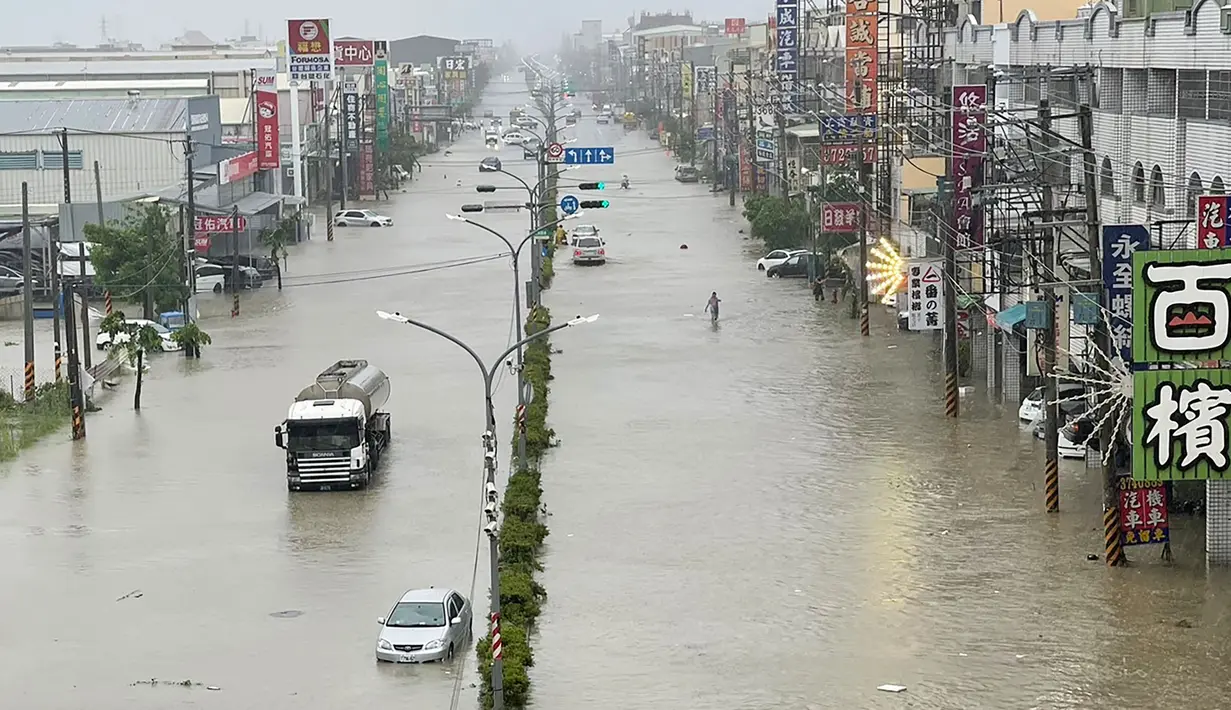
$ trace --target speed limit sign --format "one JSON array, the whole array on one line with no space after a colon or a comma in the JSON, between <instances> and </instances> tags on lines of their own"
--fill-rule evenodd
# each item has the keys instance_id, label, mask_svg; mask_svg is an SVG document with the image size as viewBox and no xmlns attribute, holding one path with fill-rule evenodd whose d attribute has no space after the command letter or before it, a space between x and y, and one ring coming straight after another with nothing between
<instances>
[{"instance_id":1,"label":"speed limit sign","mask_svg":"<svg viewBox=\"0 0 1231 710\"><path fill-rule=\"evenodd\" d=\"M551 143L547 146L546 153L546 162L551 163L562 163L564 159L564 148L562 144L558 143Z\"/></svg>"}]
</instances>

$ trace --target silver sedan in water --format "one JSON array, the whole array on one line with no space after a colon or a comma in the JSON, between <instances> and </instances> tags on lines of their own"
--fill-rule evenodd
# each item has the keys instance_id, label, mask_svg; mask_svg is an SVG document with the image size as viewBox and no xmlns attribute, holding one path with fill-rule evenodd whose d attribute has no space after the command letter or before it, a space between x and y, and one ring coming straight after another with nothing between
<instances>
[{"instance_id":1,"label":"silver sedan in water","mask_svg":"<svg viewBox=\"0 0 1231 710\"><path fill-rule=\"evenodd\" d=\"M456 652L463 650L471 636L472 612L470 601L453 589L428 588L407 591L385 617L381 617L378 622L381 626L375 652L377 661L400 663L418 663L452 660Z\"/></svg>"}]
</instances>

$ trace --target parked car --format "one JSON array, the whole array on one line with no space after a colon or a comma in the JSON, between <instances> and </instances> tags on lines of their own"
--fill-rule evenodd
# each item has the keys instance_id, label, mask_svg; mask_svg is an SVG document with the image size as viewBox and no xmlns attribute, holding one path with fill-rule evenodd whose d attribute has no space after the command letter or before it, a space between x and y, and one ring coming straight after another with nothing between
<instances>
[{"instance_id":1,"label":"parked car","mask_svg":"<svg viewBox=\"0 0 1231 710\"><path fill-rule=\"evenodd\" d=\"M196 293L213 293L218 294L224 292L226 285L226 278L218 267L214 265L196 266L195 283Z\"/></svg>"},{"instance_id":2,"label":"parked car","mask_svg":"<svg viewBox=\"0 0 1231 710\"><path fill-rule=\"evenodd\" d=\"M357 226L369 226L374 227L393 226L393 219L367 209L352 209L338 212L335 218L335 225L340 227Z\"/></svg>"},{"instance_id":3,"label":"parked car","mask_svg":"<svg viewBox=\"0 0 1231 710\"><path fill-rule=\"evenodd\" d=\"M497 134L493 133L488 133L485 138L485 145L489 148L498 149L499 145L499 138Z\"/></svg>"},{"instance_id":4,"label":"parked car","mask_svg":"<svg viewBox=\"0 0 1231 710\"><path fill-rule=\"evenodd\" d=\"M789 256L784 262L767 268L765 272L768 278L806 277L809 272L809 261L815 262L815 272L819 273L823 265L823 257L819 255L814 257L811 253L804 251Z\"/></svg>"},{"instance_id":5,"label":"parked car","mask_svg":"<svg viewBox=\"0 0 1231 710\"><path fill-rule=\"evenodd\" d=\"M6 266L0 265L0 296L8 296L21 295L24 289L25 279L22 273Z\"/></svg>"},{"instance_id":6,"label":"parked car","mask_svg":"<svg viewBox=\"0 0 1231 710\"><path fill-rule=\"evenodd\" d=\"M452 660L457 652L463 650L472 633L472 609L470 601L455 590L430 588L406 591L385 617L377 619L381 627L376 644L375 654L378 661L398 663L418 663Z\"/></svg>"},{"instance_id":7,"label":"parked car","mask_svg":"<svg viewBox=\"0 0 1231 710\"><path fill-rule=\"evenodd\" d=\"M241 266L251 267L257 271L263 280L267 280L274 277L275 273L275 266L273 262L269 257L257 255L240 255L237 257L227 256L220 256L212 257L210 262L221 266L229 266L234 261Z\"/></svg>"},{"instance_id":8,"label":"parked car","mask_svg":"<svg viewBox=\"0 0 1231 710\"><path fill-rule=\"evenodd\" d=\"M778 265L784 262L791 256L795 254L805 253L808 250L798 249L790 250L778 249L770 252L756 262L758 271L766 271L769 267Z\"/></svg>"},{"instance_id":9,"label":"parked car","mask_svg":"<svg viewBox=\"0 0 1231 710\"><path fill-rule=\"evenodd\" d=\"M1082 411L1069 418L1061 428L1058 440L1058 453L1063 458L1084 458L1087 448L1100 451L1100 443L1096 426L1101 418L1099 410L1091 411L1083 407Z\"/></svg>"},{"instance_id":10,"label":"parked car","mask_svg":"<svg viewBox=\"0 0 1231 710\"><path fill-rule=\"evenodd\" d=\"M588 237L599 237L599 231L597 227L593 225L579 225L571 231L569 245L576 246L580 238Z\"/></svg>"},{"instance_id":11,"label":"parked car","mask_svg":"<svg viewBox=\"0 0 1231 710\"><path fill-rule=\"evenodd\" d=\"M603 125L607 125L611 123L612 118L609 114L603 113L597 116L596 120L597 124Z\"/></svg>"},{"instance_id":12,"label":"parked car","mask_svg":"<svg viewBox=\"0 0 1231 710\"><path fill-rule=\"evenodd\" d=\"M1038 387L1025 398L1019 408L1019 419L1024 422L1036 422L1045 415L1045 387ZM1064 400L1085 395L1085 389L1083 385L1076 383L1060 383L1058 387L1058 400ZM1065 402L1061 402L1061 409L1065 409Z\"/></svg>"},{"instance_id":13,"label":"parked car","mask_svg":"<svg viewBox=\"0 0 1231 710\"><path fill-rule=\"evenodd\" d=\"M572 262L576 264L604 264L606 260L605 242L598 236L588 236L577 239L573 247Z\"/></svg>"},{"instance_id":14,"label":"parked car","mask_svg":"<svg viewBox=\"0 0 1231 710\"><path fill-rule=\"evenodd\" d=\"M507 145L520 145L524 142L525 138L523 134L517 131L510 131L512 132L505 133L502 138L503 142Z\"/></svg>"},{"instance_id":15,"label":"parked car","mask_svg":"<svg viewBox=\"0 0 1231 710\"><path fill-rule=\"evenodd\" d=\"M162 350L166 352L173 352L181 349L181 345L171 337L171 331L159 323L142 319L128 319L124 322L131 327L146 326L154 328L158 333L161 339ZM130 337L127 333L117 333L114 342L110 334L101 332L96 336L96 349L105 350L115 344L127 343Z\"/></svg>"},{"instance_id":16,"label":"parked car","mask_svg":"<svg viewBox=\"0 0 1231 710\"><path fill-rule=\"evenodd\" d=\"M675 173L675 180L682 183L698 183L700 180L700 173L696 167L692 166L677 166Z\"/></svg>"},{"instance_id":17,"label":"parked car","mask_svg":"<svg viewBox=\"0 0 1231 710\"><path fill-rule=\"evenodd\" d=\"M535 129L538 125L538 121L532 117L526 116L521 116L516 121L516 125L523 128Z\"/></svg>"},{"instance_id":18,"label":"parked car","mask_svg":"<svg viewBox=\"0 0 1231 710\"><path fill-rule=\"evenodd\" d=\"M567 126L573 126L577 124L578 120L577 115L570 115L565 117L565 121Z\"/></svg>"},{"instance_id":19,"label":"parked car","mask_svg":"<svg viewBox=\"0 0 1231 710\"><path fill-rule=\"evenodd\" d=\"M202 277L211 278L222 277L225 290L234 290L233 283L234 278L238 276L240 290L260 288L263 284L263 279L258 271L252 267L240 265L236 266L211 263L207 263L197 266L196 271L198 282L198 291L200 292L200 284Z\"/></svg>"},{"instance_id":20,"label":"parked car","mask_svg":"<svg viewBox=\"0 0 1231 710\"><path fill-rule=\"evenodd\" d=\"M482 159L479 165L479 172L497 172L502 170L502 162L497 158L490 156Z\"/></svg>"}]
</instances>

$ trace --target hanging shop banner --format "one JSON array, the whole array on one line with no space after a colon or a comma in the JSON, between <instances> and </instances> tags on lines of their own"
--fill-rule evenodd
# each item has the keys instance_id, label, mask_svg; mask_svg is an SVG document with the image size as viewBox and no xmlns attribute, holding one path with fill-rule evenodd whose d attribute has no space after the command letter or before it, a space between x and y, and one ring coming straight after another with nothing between
<instances>
[{"instance_id":1,"label":"hanging shop banner","mask_svg":"<svg viewBox=\"0 0 1231 710\"><path fill-rule=\"evenodd\" d=\"M755 158L757 163L774 163L777 159L777 150L776 141L766 138L756 138L756 147Z\"/></svg>"},{"instance_id":2,"label":"hanging shop banner","mask_svg":"<svg viewBox=\"0 0 1231 710\"><path fill-rule=\"evenodd\" d=\"M373 144L369 141L365 141L362 145L359 152L359 173L358 180L359 190L361 195L375 195L375 187L374 172L375 166Z\"/></svg>"},{"instance_id":3,"label":"hanging shop banner","mask_svg":"<svg viewBox=\"0 0 1231 710\"><path fill-rule=\"evenodd\" d=\"M854 232L859 230L860 224L860 210L857 203L838 203L824 202L822 206L821 214L822 218L822 232Z\"/></svg>"},{"instance_id":4,"label":"hanging shop banner","mask_svg":"<svg viewBox=\"0 0 1231 710\"><path fill-rule=\"evenodd\" d=\"M1104 225L1102 232L1102 275L1109 313L1110 338L1114 350L1127 364L1133 361L1134 287L1134 275L1133 254L1149 249L1149 230L1143 225Z\"/></svg>"},{"instance_id":5,"label":"hanging shop banner","mask_svg":"<svg viewBox=\"0 0 1231 710\"><path fill-rule=\"evenodd\" d=\"M869 165L875 165L878 147L874 144L847 144L843 145L821 145L821 160L824 165L831 166L848 166L857 164L861 151L863 156L863 161Z\"/></svg>"},{"instance_id":6,"label":"hanging shop banner","mask_svg":"<svg viewBox=\"0 0 1231 710\"><path fill-rule=\"evenodd\" d=\"M334 40L334 61L336 67L367 68L373 66L375 58L374 42L370 40L346 39Z\"/></svg>"},{"instance_id":7,"label":"hanging shop banner","mask_svg":"<svg viewBox=\"0 0 1231 710\"><path fill-rule=\"evenodd\" d=\"M735 36L742 35L746 28L746 18L725 18L724 27L725 34L729 36Z\"/></svg>"},{"instance_id":8,"label":"hanging shop banner","mask_svg":"<svg viewBox=\"0 0 1231 710\"><path fill-rule=\"evenodd\" d=\"M259 171L259 155L258 151L252 151L229 159L220 163L218 167L218 184L225 184L234 183L254 175Z\"/></svg>"},{"instance_id":9,"label":"hanging shop banner","mask_svg":"<svg viewBox=\"0 0 1231 710\"><path fill-rule=\"evenodd\" d=\"M695 66L694 71L695 91L699 94L712 94L717 87L717 66Z\"/></svg>"},{"instance_id":10,"label":"hanging shop banner","mask_svg":"<svg viewBox=\"0 0 1231 710\"><path fill-rule=\"evenodd\" d=\"M912 261L909 267L907 284L908 306L908 328L912 331L940 330L943 326L943 259L938 259Z\"/></svg>"},{"instance_id":11,"label":"hanging shop banner","mask_svg":"<svg viewBox=\"0 0 1231 710\"><path fill-rule=\"evenodd\" d=\"M443 73L442 78L448 82L463 82L467 79L470 68L470 62L471 58L469 56L459 55L459 56L440 57L440 67Z\"/></svg>"},{"instance_id":12,"label":"hanging shop banner","mask_svg":"<svg viewBox=\"0 0 1231 710\"><path fill-rule=\"evenodd\" d=\"M1205 250L1142 250L1133 254L1132 327L1132 362L1144 364L1182 364L1190 367L1197 363L1231 361L1231 249Z\"/></svg>"},{"instance_id":13,"label":"hanging shop banner","mask_svg":"<svg viewBox=\"0 0 1231 710\"><path fill-rule=\"evenodd\" d=\"M262 170L278 169L280 165L281 149L279 129L277 78L276 69L257 70L254 79L254 101L256 108L256 119L258 168Z\"/></svg>"},{"instance_id":14,"label":"hanging shop banner","mask_svg":"<svg viewBox=\"0 0 1231 710\"><path fill-rule=\"evenodd\" d=\"M357 152L359 145L359 126L360 104L357 82L346 82L343 87L342 106L343 133L345 141L347 152Z\"/></svg>"},{"instance_id":15,"label":"hanging shop banner","mask_svg":"<svg viewBox=\"0 0 1231 710\"><path fill-rule=\"evenodd\" d=\"M741 145L739 151L740 192L749 193L754 189L754 179L753 162L750 158L747 145Z\"/></svg>"},{"instance_id":16,"label":"hanging shop banner","mask_svg":"<svg viewBox=\"0 0 1231 710\"><path fill-rule=\"evenodd\" d=\"M1125 475L1117 480L1119 512L1121 527L1121 544L1126 545L1156 544L1169 542L1169 529L1166 488L1165 484L1135 481Z\"/></svg>"},{"instance_id":17,"label":"hanging shop banner","mask_svg":"<svg viewBox=\"0 0 1231 710\"><path fill-rule=\"evenodd\" d=\"M383 153L388 151L390 146L390 106L391 100L388 71L389 67L387 56L387 42L381 41L375 43L376 47L376 57L374 67L374 84L376 108L376 148Z\"/></svg>"},{"instance_id":18,"label":"hanging shop banner","mask_svg":"<svg viewBox=\"0 0 1231 710\"><path fill-rule=\"evenodd\" d=\"M774 67L779 86L782 111L786 113L798 113L799 10L799 0L776 0L775 28L775 56Z\"/></svg>"},{"instance_id":19,"label":"hanging shop banner","mask_svg":"<svg viewBox=\"0 0 1231 710\"><path fill-rule=\"evenodd\" d=\"M326 19L288 19L288 76L291 81L325 81L332 80L334 71L334 59L330 36L330 21Z\"/></svg>"},{"instance_id":20,"label":"hanging shop banner","mask_svg":"<svg viewBox=\"0 0 1231 710\"><path fill-rule=\"evenodd\" d=\"M223 233L230 233L234 231L245 232L248 227L247 217L240 215L238 219L238 225L234 225L235 219L230 215L197 215L194 220L195 234L200 235L205 235Z\"/></svg>"},{"instance_id":21,"label":"hanging shop banner","mask_svg":"<svg viewBox=\"0 0 1231 710\"><path fill-rule=\"evenodd\" d=\"M845 75L846 79L846 112L855 114L875 113L878 106L877 79L879 66L878 45L878 26L879 0L847 0L845 21L846 53Z\"/></svg>"},{"instance_id":22,"label":"hanging shop banner","mask_svg":"<svg viewBox=\"0 0 1231 710\"><path fill-rule=\"evenodd\" d=\"M1136 371L1133 375L1132 478L1138 481L1219 480L1231 478L1231 451L1229 445L1228 417L1231 413L1231 369L1157 369Z\"/></svg>"},{"instance_id":23,"label":"hanging shop banner","mask_svg":"<svg viewBox=\"0 0 1231 710\"><path fill-rule=\"evenodd\" d=\"M695 94L693 67L691 63L681 63L680 68L680 83L682 96L686 99L693 97Z\"/></svg>"},{"instance_id":24,"label":"hanging shop banner","mask_svg":"<svg viewBox=\"0 0 1231 710\"><path fill-rule=\"evenodd\" d=\"M1228 212L1228 197L1224 195L1203 195L1197 197L1197 247L1201 249L1219 249L1229 245L1228 232L1228 218L1231 217Z\"/></svg>"},{"instance_id":25,"label":"hanging shop banner","mask_svg":"<svg viewBox=\"0 0 1231 710\"><path fill-rule=\"evenodd\" d=\"M987 87L982 85L953 86L952 140L953 144L952 160L954 180L953 224L956 247L960 250L984 244L982 211L977 201L977 192L982 186L984 155L987 149L986 112Z\"/></svg>"}]
</instances>

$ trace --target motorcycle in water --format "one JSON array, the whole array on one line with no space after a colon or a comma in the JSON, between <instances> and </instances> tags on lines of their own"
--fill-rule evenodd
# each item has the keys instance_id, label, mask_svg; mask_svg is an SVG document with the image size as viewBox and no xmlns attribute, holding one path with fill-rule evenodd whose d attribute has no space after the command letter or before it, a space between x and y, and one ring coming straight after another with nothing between
<instances>
[{"instance_id":1,"label":"motorcycle in water","mask_svg":"<svg viewBox=\"0 0 1231 710\"><path fill-rule=\"evenodd\" d=\"M624 177L621 182L621 189L625 189L625 190L629 189L630 185L628 177Z\"/></svg>"}]
</instances>

